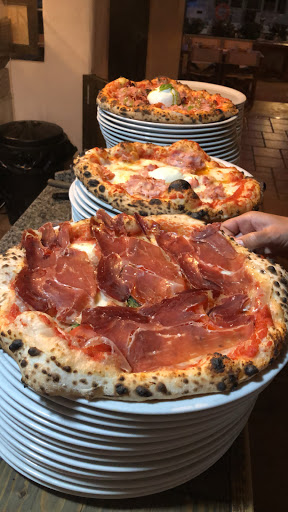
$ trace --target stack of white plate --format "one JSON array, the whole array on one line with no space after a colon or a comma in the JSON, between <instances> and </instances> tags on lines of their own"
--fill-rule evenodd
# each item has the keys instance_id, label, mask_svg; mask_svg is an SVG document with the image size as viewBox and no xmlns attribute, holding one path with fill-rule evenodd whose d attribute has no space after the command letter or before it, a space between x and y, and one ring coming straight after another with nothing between
<instances>
[{"instance_id":1,"label":"stack of white plate","mask_svg":"<svg viewBox=\"0 0 288 512\"><path fill-rule=\"evenodd\" d=\"M81 220L92 216L96 213L98 209L103 209L112 216L113 216L121 212L92 194L83 184L77 177L76 179L72 184L69 190L69 197L71 204L72 216L72 220L76 222ZM230 163L225 161L218 158L213 157L213 159L223 166L231 167ZM242 172L247 176L251 176L252 175L237 165L233 164L236 168Z\"/></svg>"},{"instance_id":2,"label":"stack of white plate","mask_svg":"<svg viewBox=\"0 0 288 512\"><path fill-rule=\"evenodd\" d=\"M215 94L217 93L226 98L232 101L238 110L237 121L237 133L239 142L241 148L241 141L243 125L244 117L244 111L245 103L247 99L245 95L241 92L235 89L221 85L208 83L204 82L190 81L181 80L182 83L188 85L191 89L198 90L202 90L204 89L211 94Z\"/></svg>"},{"instance_id":3,"label":"stack of white plate","mask_svg":"<svg viewBox=\"0 0 288 512\"><path fill-rule=\"evenodd\" d=\"M239 160L242 127L243 119L244 105L246 98L242 93L230 88L207 83L182 81L192 88L197 89L205 89L209 92L213 93L218 92L232 101L236 104L239 110L239 114L223 121L213 123L201 124L180 124L158 123L136 120L114 114L98 107L97 119L107 147L111 147L123 141L150 143L161 145L169 145L179 140L184 139L193 140L199 143L203 150L211 155L236 164Z\"/></svg>"},{"instance_id":4,"label":"stack of white plate","mask_svg":"<svg viewBox=\"0 0 288 512\"><path fill-rule=\"evenodd\" d=\"M76 178L70 187L69 192L69 198L71 203L72 217L73 221L77 222L77 221L94 216L98 209L105 209L107 213L113 216L121 212L115 209L107 203L101 200L90 192L87 189L80 180Z\"/></svg>"},{"instance_id":5,"label":"stack of white plate","mask_svg":"<svg viewBox=\"0 0 288 512\"><path fill-rule=\"evenodd\" d=\"M215 394L168 401L148 403L137 403L99 399L91 402L82 399L74 401L62 398L43 398L28 388L24 388L18 367L9 355L0 353L0 456L11 466L25 476L40 484L56 490L87 497L110 498L126 498L148 495L172 488L200 474L213 464L226 452L245 425L258 395L287 362L287 356L270 370L263 373L259 379L254 379L229 394Z\"/></svg>"}]
</instances>

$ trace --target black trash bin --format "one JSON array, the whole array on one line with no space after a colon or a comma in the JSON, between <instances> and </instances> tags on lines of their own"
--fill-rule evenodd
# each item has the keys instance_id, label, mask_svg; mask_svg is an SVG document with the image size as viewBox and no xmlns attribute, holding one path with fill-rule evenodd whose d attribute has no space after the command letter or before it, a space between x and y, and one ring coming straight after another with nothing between
<instances>
[{"instance_id":1,"label":"black trash bin","mask_svg":"<svg viewBox=\"0 0 288 512\"><path fill-rule=\"evenodd\" d=\"M38 121L17 121L0 125L0 196L5 201L9 220L12 225L46 186L48 179L54 177L55 172L63 169L70 164L73 156L77 149L69 140L61 127L53 123Z\"/></svg>"}]
</instances>

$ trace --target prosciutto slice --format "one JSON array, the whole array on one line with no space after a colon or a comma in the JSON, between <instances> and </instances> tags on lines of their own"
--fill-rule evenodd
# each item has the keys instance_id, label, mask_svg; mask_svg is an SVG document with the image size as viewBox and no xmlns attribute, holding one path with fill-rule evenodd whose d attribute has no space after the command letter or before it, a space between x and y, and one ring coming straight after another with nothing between
<instances>
[{"instance_id":1,"label":"prosciutto slice","mask_svg":"<svg viewBox=\"0 0 288 512\"><path fill-rule=\"evenodd\" d=\"M216 224L214 225L210 225L199 232L195 232L191 235L190 239L199 259L204 263L213 266L229 271L236 271L241 268L245 257L238 253L225 237L218 231L220 225Z\"/></svg>"},{"instance_id":2,"label":"prosciutto slice","mask_svg":"<svg viewBox=\"0 0 288 512\"><path fill-rule=\"evenodd\" d=\"M14 284L16 292L29 306L37 310L54 316L62 322L69 323L75 320L84 308L88 308L97 293L98 289L94 267L85 252L67 246L69 242L69 223L64 223L57 235L49 224L42 227L43 244L36 232L27 232L21 244L26 248L27 264L17 276Z\"/></svg>"},{"instance_id":3,"label":"prosciutto slice","mask_svg":"<svg viewBox=\"0 0 288 512\"><path fill-rule=\"evenodd\" d=\"M126 301L131 294L140 304L150 304L172 296L185 290L188 286L187 281L182 274L179 266L170 260L168 256L161 248L146 241L133 237L124 237L118 238L114 236L115 241L112 245L112 238L110 234L103 233L95 234L102 250L102 257L98 266L97 277L100 288L113 298L122 302ZM111 237L111 245L109 240Z\"/></svg>"},{"instance_id":4,"label":"prosciutto slice","mask_svg":"<svg viewBox=\"0 0 288 512\"><path fill-rule=\"evenodd\" d=\"M255 319L253 315L245 314L245 305L249 298L244 295L235 295L221 301L216 307L209 310L209 293L203 291L187 290L170 299L165 299L159 303L134 309L117 306L101 307L83 310L81 328L93 329L95 334L103 336L115 344L128 362L134 372L143 371L151 371L161 368L177 367L182 368L189 366L189 360L208 354L226 351L241 342L247 341L253 335ZM224 313L227 305L227 314Z\"/></svg>"},{"instance_id":5,"label":"prosciutto slice","mask_svg":"<svg viewBox=\"0 0 288 512\"><path fill-rule=\"evenodd\" d=\"M160 232L156 237L159 246L174 259L178 263L189 282L192 288L204 290L212 290L220 292L229 293L232 285L234 291L238 293L244 292L250 284L251 279L247 274L243 265L245 257L237 252L221 233L217 231L219 227L217 223L216 225L210 225L200 230L194 231L189 238L171 233Z\"/></svg>"},{"instance_id":6,"label":"prosciutto slice","mask_svg":"<svg viewBox=\"0 0 288 512\"><path fill-rule=\"evenodd\" d=\"M245 315L245 307L249 301L248 295L242 294L238 294L233 296L232 296L225 299L218 305L212 308L209 313L209 318L217 325L223 327L234 327L245 324L250 321L252 315Z\"/></svg>"},{"instance_id":7,"label":"prosciutto slice","mask_svg":"<svg viewBox=\"0 0 288 512\"><path fill-rule=\"evenodd\" d=\"M151 371L161 368L166 368L178 366L183 368L189 366L189 360L200 357L204 354L212 354L215 352L223 352L238 343L246 339L249 339L253 332L253 323L251 319L247 324L231 329L208 330L205 326L197 322L192 322L180 326L166 327L158 330L139 328L134 334L127 353L127 358L134 372L143 371Z\"/></svg>"}]
</instances>

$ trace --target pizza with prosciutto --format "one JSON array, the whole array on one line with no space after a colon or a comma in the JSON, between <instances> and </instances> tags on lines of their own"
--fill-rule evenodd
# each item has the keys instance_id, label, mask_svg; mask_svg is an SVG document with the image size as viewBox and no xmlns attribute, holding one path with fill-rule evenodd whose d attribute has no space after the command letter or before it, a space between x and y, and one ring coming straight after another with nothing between
<instances>
[{"instance_id":1,"label":"pizza with prosciutto","mask_svg":"<svg viewBox=\"0 0 288 512\"><path fill-rule=\"evenodd\" d=\"M78 178L92 194L105 201L121 212L132 214L138 212L142 215L185 213L195 218L207 221L220 221L257 208L262 198L262 192L261 185L254 179L231 165L225 166L210 158L201 148L198 143L186 140L180 140L169 146L161 146L137 142L131 143L123 142L109 149L97 148L91 149L74 160L74 172Z\"/></svg>"},{"instance_id":2,"label":"pizza with prosciutto","mask_svg":"<svg viewBox=\"0 0 288 512\"><path fill-rule=\"evenodd\" d=\"M1 258L0 274L1 288L0 310L1 342L3 349L18 362L24 384L43 394L92 399L106 397L129 400L168 399L204 393L228 391L265 368L277 357L283 345L287 331L287 275L281 268L249 252L221 233L219 224L206 225L187 216L169 216L145 217L122 214L112 218L100 209L96 216L76 223L65 222L55 229L49 222L36 231L30 229L24 232L21 247L14 248Z\"/></svg>"},{"instance_id":3,"label":"pizza with prosciutto","mask_svg":"<svg viewBox=\"0 0 288 512\"><path fill-rule=\"evenodd\" d=\"M204 90L193 90L187 85L173 79L163 76L149 80L145 79L139 82L132 81L123 77L121 77L107 84L99 93L97 99L98 105L104 110L133 119L158 123L179 123L184 124L199 123L209 123L219 121L235 116L238 112L237 107L228 99L223 97L219 94L211 94Z\"/></svg>"}]
</instances>

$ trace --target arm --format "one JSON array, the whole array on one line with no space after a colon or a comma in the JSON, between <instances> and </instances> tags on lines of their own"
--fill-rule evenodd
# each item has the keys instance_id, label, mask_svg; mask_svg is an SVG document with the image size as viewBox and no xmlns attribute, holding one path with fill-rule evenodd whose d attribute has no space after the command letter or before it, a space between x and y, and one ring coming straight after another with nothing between
<instances>
[{"instance_id":1,"label":"arm","mask_svg":"<svg viewBox=\"0 0 288 512\"><path fill-rule=\"evenodd\" d=\"M252 211L226 221L222 223L221 228L226 234L234 236L237 242L252 250L261 250L267 252L271 252L275 254L282 255L288 254L288 218L261 212L256 212Z\"/></svg>"}]
</instances>

